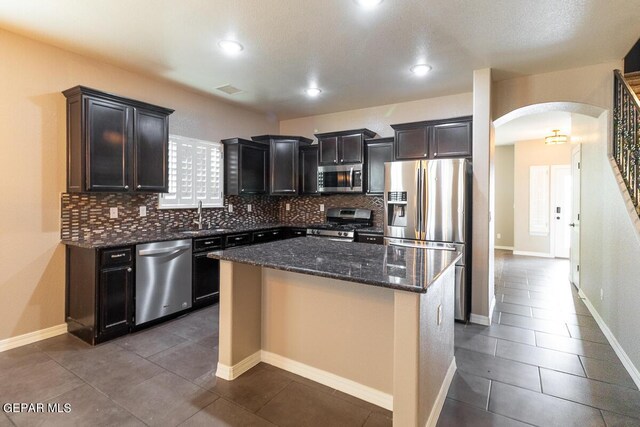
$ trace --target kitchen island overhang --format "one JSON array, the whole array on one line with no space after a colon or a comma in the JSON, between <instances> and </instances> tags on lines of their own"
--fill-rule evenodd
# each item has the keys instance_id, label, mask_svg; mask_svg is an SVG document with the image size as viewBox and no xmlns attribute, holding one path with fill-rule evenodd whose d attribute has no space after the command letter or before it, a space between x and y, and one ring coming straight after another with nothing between
<instances>
[{"instance_id":1,"label":"kitchen island overhang","mask_svg":"<svg viewBox=\"0 0 640 427\"><path fill-rule=\"evenodd\" d=\"M454 252L342 242L308 237L287 240L212 252L208 256L221 260L220 319L219 361L216 376L228 380L232 380L262 361L394 411L394 425L411 426L435 425L455 369L453 350L454 268L459 255Z\"/></svg>"}]
</instances>

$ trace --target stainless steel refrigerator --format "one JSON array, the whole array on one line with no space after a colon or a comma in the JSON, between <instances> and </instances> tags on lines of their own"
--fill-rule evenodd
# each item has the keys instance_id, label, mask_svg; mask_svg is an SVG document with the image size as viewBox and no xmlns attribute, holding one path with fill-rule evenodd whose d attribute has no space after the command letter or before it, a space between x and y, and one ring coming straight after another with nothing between
<instances>
[{"instance_id":1,"label":"stainless steel refrigerator","mask_svg":"<svg viewBox=\"0 0 640 427\"><path fill-rule=\"evenodd\" d=\"M464 159L440 159L436 160L402 161L385 163L385 183L384 200L385 204L384 227L385 244L392 245L422 247L441 250L460 251L463 256L456 266L456 283L455 316L457 320L467 321L470 292L466 266L470 266L469 255L470 255L468 221L470 217L469 162Z\"/></svg>"}]
</instances>

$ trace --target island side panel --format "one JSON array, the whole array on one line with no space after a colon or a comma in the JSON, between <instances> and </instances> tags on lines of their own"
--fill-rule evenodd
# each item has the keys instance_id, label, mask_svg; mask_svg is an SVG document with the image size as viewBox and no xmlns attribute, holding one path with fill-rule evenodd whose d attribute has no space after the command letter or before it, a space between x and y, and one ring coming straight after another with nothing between
<instances>
[{"instance_id":1,"label":"island side panel","mask_svg":"<svg viewBox=\"0 0 640 427\"><path fill-rule=\"evenodd\" d=\"M263 272L263 350L282 357L277 359L282 363L284 358L327 372L380 392L385 395L383 401L371 402L383 406L390 406L393 389L393 336L394 290L361 284L265 268ZM370 402L383 395L374 391L369 397L359 395ZM323 383L323 378L310 378ZM348 386L343 391L351 394Z\"/></svg>"},{"instance_id":2,"label":"island side panel","mask_svg":"<svg viewBox=\"0 0 640 427\"><path fill-rule=\"evenodd\" d=\"M438 400L445 396L449 385L452 362L455 370L454 355L454 270L452 265L430 286L424 294L395 291L394 378L394 411L393 426L416 426L435 425L443 401ZM437 320L438 306L442 306L442 320L439 326Z\"/></svg>"},{"instance_id":3,"label":"island side panel","mask_svg":"<svg viewBox=\"0 0 640 427\"><path fill-rule=\"evenodd\" d=\"M451 381L456 368L454 356L455 290L455 266L452 265L444 271L440 277L428 289L427 293L421 295L420 332L420 354L424 356L420 357L419 378L419 398L421 402L433 402L432 406L420 405L419 426L435 426L444 402ZM440 325L438 325L437 312L438 305L442 306L442 316Z\"/></svg>"},{"instance_id":4,"label":"island side panel","mask_svg":"<svg viewBox=\"0 0 640 427\"><path fill-rule=\"evenodd\" d=\"M260 361L262 318L261 314L262 288L262 268L258 266L221 261L220 266L220 307L219 330L219 360L216 375L222 378L230 380L235 378Z\"/></svg>"}]
</instances>

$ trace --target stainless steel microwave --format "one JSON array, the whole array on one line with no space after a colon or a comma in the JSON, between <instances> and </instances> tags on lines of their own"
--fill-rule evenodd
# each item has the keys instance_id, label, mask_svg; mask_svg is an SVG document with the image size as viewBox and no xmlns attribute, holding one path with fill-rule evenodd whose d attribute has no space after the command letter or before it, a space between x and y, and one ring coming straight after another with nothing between
<instances>
[{"instance_id":1,"label":"stainless steel microwave","mask_svg":"<svg viewBox=\"0 0 640 427\"><path fill-rule=\"evenodd\" d=\"M342 165L318 166L318 191L321 193L363 193L363 164L353 164L351 165Z\"/></svg>"}]
</instances>

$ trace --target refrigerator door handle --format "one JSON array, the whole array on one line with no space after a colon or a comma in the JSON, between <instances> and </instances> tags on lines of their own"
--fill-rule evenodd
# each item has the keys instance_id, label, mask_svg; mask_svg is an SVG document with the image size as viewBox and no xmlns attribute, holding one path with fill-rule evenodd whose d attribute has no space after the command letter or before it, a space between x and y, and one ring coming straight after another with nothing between
<instances>
[{"instance_id":1,"label":"refrigerator door handle","mask_svg":"<svg viewBox=\"0 0 640 427\"><path fill-rule=\"evenodd\" d=\"M422 203L422 176L423 170L419 162L418 166L417 181L417 198L416 221L416 230L420 237L422 233L422 211L421 207Z\"/></svg>"}]
</instances>

